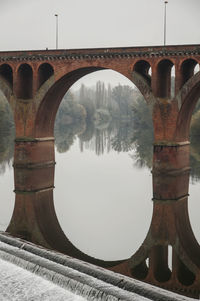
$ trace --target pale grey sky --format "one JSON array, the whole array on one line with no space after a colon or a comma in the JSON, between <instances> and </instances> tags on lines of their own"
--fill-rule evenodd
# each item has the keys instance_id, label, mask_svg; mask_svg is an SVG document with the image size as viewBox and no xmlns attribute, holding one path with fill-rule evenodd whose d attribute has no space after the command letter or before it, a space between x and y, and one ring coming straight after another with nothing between
<instances>
[{"instance_id":1,"label":"pale grey sky","mask_svg":"<svg viewBox=\"0 0 200 301\"><path fill-rule=\"evenodd\" d=\"M116 47L126 46L149 45L163 45L163 26L164 0L66 0L0 0L0 50L31 49L36 49L55 48L55 13L59 14L59 48ZM168 0L167 9L167 44L200 44L200 0Z\"/></svg>"},{"instance_id":2,"label":"pale grey sky","mask_svg":"<svg viewBox=\"0 0 200 301\"><path fill-rule=\"evenodd\" d=\"M72 48L118 47L154 45L163 45L164 0L61 0L0 0L0 51L15 50L40 49L55 49L56 43L56 21L55 14L58 14L59 32L59 48L65 49ZM167 44L200 44L200 0L168 0L167 9ZM113 71L100 71L92 74L78 81L72 88L78 89L83 81L87 85L94 85L98 79L116 86L119 83L133 85L130 81Z\"/></svg>"}]
</instances>

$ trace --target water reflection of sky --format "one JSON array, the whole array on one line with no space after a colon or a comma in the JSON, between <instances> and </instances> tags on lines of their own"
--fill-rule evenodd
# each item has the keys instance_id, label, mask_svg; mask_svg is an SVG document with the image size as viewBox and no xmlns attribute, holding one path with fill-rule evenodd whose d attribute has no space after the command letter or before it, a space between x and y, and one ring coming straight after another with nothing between
<instances>
[{"instance_id":1,"label":"water reflection of sky","mask_svg":"<svg viewBox=\"0 0 200 301\"><path fill-rule=\"evenodd\" d=\"M127 153L117 153L113 151L97 157L94 152L85 149L83 153L79 153L78 140L69 151L63 155L56 153L56 158L57 164L56 168L55 197L55 206L59 221L68 238L74 243L76 247L90 255L103 259L115 259L128 258L139 247L147 233L150 224L152 211L152 206L151 197L152 193L151 188L152 184L150 171L146 169L138 169L133 167L133 162Z\"/></svg>"},{"instance_id":2,"label":"water reflection of sky","mask_svg":"<svg viewBox=\"0 0 200 301\"><path fill-rule=\"evenodd\" d=\"M7 165L7 167L4 174L0 174L0 185L1 189L0 194L0 204L1 208L0 213L0 229L1 231L5 231L10 221L14 207L14 205L15 195L13 191L14 189L14 182L13 169Z\"/></svg>"},{"instance_id":3,"label":"water reflection of sky","mask_svg":"<svg viewBox=\"0 0 200 301\"><path fill-rule=\"evenodd\" d=\"M55 191L54 196L56 212L60 223L65 233L72 243L82 251L90 255L107 260L126 258L133 254L143 241L146 235L150 224L152 212L152 183L150 170L146 168L140 169L134 166L133 161L129 155L131 152L123 153L118 153L112 150L108 153L105 151L103 155L97 156L94 150L85 149L80 153L78 139L67 153L61 153L56 152L56 163ZM13 192L14 186L13 171L11 167L7 166L5 173L0 175L0 182L1 188L0 197L1 201L0 222L0 230L5 230L7 227L11 218L14 206L14 200L15 196ZM191 223L193 230L198 241L200 242L199 221L199 196L200 182L191 182L189 190L190 195L188 204Z\"/></svg>"}]
</instances>

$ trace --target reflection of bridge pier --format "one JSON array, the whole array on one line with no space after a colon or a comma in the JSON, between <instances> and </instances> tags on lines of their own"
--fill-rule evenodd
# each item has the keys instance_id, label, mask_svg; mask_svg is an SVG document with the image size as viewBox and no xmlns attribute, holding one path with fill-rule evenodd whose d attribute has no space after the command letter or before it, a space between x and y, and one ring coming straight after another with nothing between
<instances>
[{"instance_id":1,"label":"reflection of bridge pier","mask_svg":"<svg viewBox=\"0 0 200 301\"><path fill-rule=\"evenodd\" d=\"M76 248L68 239L63 232L60 226L55 212L53 195L54 183L54 172L55 168L54 153L54 139L44 139L36 140L36 139L32 141L29 141L16 140L15 149L14 167L15 185L15 191L16 195L15 202L15 206L12 218L6 231L13 235L43 246L48 248L53 249L73 257L104 267L110 267L118 264L122 261L105 261L93 258L85 254Z\"/></svg>"},{"instance_id":2,"label":"reflection of bridge pier","mask_svg":"<svg viewBox=\"0 0 200 301\"><path fill-rule=\"evenodd\" d=\"M194 297L198 297L200 290L200 248L193 234L190 224L187 205L188 199L189 173L189 144L184 144L179 143L167 146L161 145L154 145L154 158L152 174L153 174L153 216L149 231L142 245L136 253L131 258L129 264L131 271L133 277L161 287ZM172 263L170 265L170 259L169 252L171 248Z\"/></svg>"},{"instance_id":3,"label":"reflection of bridge pier","mask_svg":"<svg viewBox=\"0 0 200 301\"><path fill-rule=\"evenodd\" d=\"M45 224L49 225L49 214L45 215L47 207L51 213L51 200L53 199L54 177L55 162L54 155L54 141L53 137L48 139L24 139L16 140L15 144L14 165L14 169L15 191L16 195L14 213L10 224L7 230L14 235L21 236L26 239L38 243L48 245L41 231L38 221L39 220Z\"/></svg>"},{"instance_id":4,"label":"reflection of bridge pier","mask_svg":"<svg viewBox=\"0 0 200 301\"><path fill-rule=\"evenodd\" d=\"M11 234L66 254L95 264L164 288L195 297L200 293L200 248L194 237L189 221L187 204L189 180L189 143L176 143L169 145L155 144L154 148L153 167L152 173L153 177L153 216L149 231L142 245L139 249L131 258L121 262L117 261L109 262L93 258L83 253L71 244L63 232L56 217L53 198L55 161L54 160L54 143L53 139L44 139L29 141L16 140L14 167L16 200L14 212L9 226L7 230ZM170 265L170 259L169 252L171 248L172 263Z\"/></svg>"}]
</instances>

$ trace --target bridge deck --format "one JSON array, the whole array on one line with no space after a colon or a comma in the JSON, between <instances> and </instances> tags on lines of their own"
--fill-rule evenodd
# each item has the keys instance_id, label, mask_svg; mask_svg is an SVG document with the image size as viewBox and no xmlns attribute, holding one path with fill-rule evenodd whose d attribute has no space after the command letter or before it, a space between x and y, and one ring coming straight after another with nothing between
<instances>
[{"instance_id":1,"label":"bridge deck","mask_svg":"<svg viewBox=\"0 0 200 301\"><path fill-rule=\"evenodd\" d=\"M40 59L46 56L52 56L52 59L61 58L67 58L65 57L77 59L90 57L97 58L97 56L108 57L112 55L118 55L130 57L145 56L149 57L154 56L164 56L168 55L169 56L192 55L200 55L200 44L195 44L193 45L179 45L157 46L153 46L131 47L126 47L108 48L110 47L102 48L76 49L62 49L54 50L56 49L44 50L30 50L20 51L22 50L16 51L0 51L0 61L9 61L22 60L22 58L28 58L34 60Z\"/></svg>"}]
</instances>

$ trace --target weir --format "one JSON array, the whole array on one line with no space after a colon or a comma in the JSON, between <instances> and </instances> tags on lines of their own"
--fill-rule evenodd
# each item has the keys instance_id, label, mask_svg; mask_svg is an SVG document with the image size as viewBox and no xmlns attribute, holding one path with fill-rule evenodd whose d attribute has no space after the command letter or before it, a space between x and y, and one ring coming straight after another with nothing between
<instances>
[{"instance_id":1,"label":"weir","mask_svg":"<svg viewBox=\"0 0 200 301\"><path fill-rule=\"evenodd\" d=\"M68 291L87 300L118 301L116 300L139 301L155 300L164 301L189 301L195 300L163 290L119 274L108 271L98 267L46 249L37 247L36 245L28 243L22 240L11 237L4 233L0 233L0 264L4 269L8 267L14 272L15 281L21 277L21 270L16 277L16 267L12 267L4 262L11 263L35 275L39 276L48 281L43 292L44 298L50 289L52 298L47 300L81 300L67 292ZM25 288L27 284L29 291L31 286L35 285L25 281ZM21 295L19 300L27 300ZM4 285L4 279L1 279L1 286ZM22 294L26 290L21 289L19 294ZM6 281L12 281L12 276ZM5 295L7 290L4 287ZM37 283L36 279L31 279ZM35 300L39 300L36 295ZM60 286L63 290L59 290ZM29 273L28 278L31 277ZM7 284L9 288L10 283Z\"/></svg>"}]
</instances>

